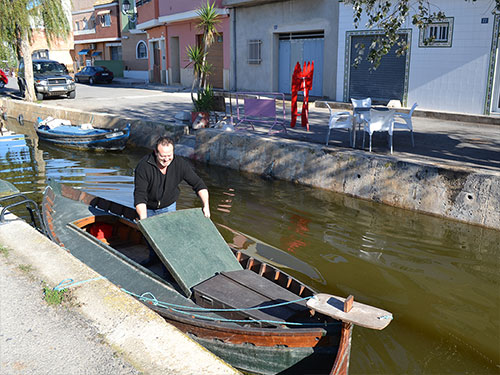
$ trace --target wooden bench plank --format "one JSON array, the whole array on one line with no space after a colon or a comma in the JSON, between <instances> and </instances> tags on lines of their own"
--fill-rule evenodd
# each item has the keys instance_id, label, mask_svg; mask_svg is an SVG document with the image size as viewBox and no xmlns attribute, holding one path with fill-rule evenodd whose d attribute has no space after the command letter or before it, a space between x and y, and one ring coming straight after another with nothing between
<instances>
[{"instance_id":1,"label":"wooden bench plank","mask_svg":"<svg viewBox=\"0 0 500 375\"><path fill-rule=\"evenodd\" d=\"M195 300L205 304L210 300L214 307L237 308L245 309L260 306L266 306L299 299L299 297L284 289L280 288L271 281L259 276L253 272L248 270L243 270L239 271L224 272L198 285L193 288ZM302 300L300 303L296 303L260 310L248 310L237 315L243 316L247 315L254 319L259 320L284 321L290 318L299 311L308 310L305 304Z\"/></svg>"}]
</instances>

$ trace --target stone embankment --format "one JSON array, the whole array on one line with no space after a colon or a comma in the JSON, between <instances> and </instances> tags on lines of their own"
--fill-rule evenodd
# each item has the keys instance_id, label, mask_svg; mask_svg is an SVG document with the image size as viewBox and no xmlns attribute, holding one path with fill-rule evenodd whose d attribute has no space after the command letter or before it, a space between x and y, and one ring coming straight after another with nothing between
<instances>
[{"instance_id":1,"label":"stone embankment","mask_svg":"<svg viewBox=\"0 0 500 375\"><path fill-rule=\"evenodd\" d=\"M406 161L393 157L368 153L361 150L341 149L336 150L315 144L266 136L257 136L239 133L231 133L210 129L204 129L196 133L196 147L192 157L201 161L253 173L261 174L310 186L329 190L406 209L414 210L478 225L500 229L500 174L483 170L479 172L469 168L453 168Z\"/></svg>"}]
</instances>

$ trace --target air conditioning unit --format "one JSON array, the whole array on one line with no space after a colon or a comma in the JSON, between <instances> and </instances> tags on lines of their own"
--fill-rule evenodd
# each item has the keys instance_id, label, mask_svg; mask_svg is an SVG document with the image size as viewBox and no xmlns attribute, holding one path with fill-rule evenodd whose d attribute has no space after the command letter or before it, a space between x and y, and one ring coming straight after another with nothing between
<instances>
[{"instance_id":1,"label":"air conditioning unit","mask_svg":"<svg viewBox=\"0 0 500 375\"><path fill-rule=\"evenodd\" d=\"M91 50L95 50L96 48L96 44L95 43L91 43L90 46L90 48Z\"/></svg>"}]
</instances>

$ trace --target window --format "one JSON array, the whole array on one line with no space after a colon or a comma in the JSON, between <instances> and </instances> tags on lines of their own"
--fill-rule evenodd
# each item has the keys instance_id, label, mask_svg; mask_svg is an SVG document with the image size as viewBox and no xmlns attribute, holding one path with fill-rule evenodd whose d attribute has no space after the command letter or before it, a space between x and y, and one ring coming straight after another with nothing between
<instances>
[{"instance_id":1,"label":"window","mask_svg":"<svg viewBox=\"0 0 500 375\"><path fill-rule=\"evenodd\" d=\"M136 0L136 7L142 6L142 5L147 3L151 1L152 0Z\"/></svg>"},{"instance_id":2,"label":"window","mask_svg":"<svg viewBox=\"0 0 500 375\"><path fill-rule=\"evenodd\" d=\"M449 17L435 22L430 23L420 30L419 43L419 47L451 47L452 42L453 24L453 18Z\"/></svg>"},{"instance_id":3,"label":"window","mask_svg":"<svg viewBox=\"0 0 500 375\"><path fill-rule=\"evenodd\" d=\"M147 50L146 43L143 41L139 41L136 48L136 58L139 59L146 59L148 58L147 54Z\"/></svg>"},{"instance_id":4,"label":"window","mask_svg":"<svg viewBox=\"0 0 500 375\"><path fill-rule=\"evenodd\" d=\"M111 60L122 60L122 51L121 47L115 46L111 46L110 49L111 56Z\"/></svg>"},{"instance_id":5,"label":"window","mask_svg":"<svg viewBox=\"0 0 500 375\"><path fill-rule=\"evenodd\" d=\"M261 62L261 49L262 41L260 40L249 40L248 43L248 63L251 64L260 64Z\"/></svg>"},{"instance_id":6,"label":"window","mask_svg":"<svg viewBox=\"0 0 500 375\"><path fill-rule=\"evenodd\" d=\"M101 27L107 27L111 26L111 18L109 12L108 14L104 14L100 16L101 22Z\"/></svg>"}]
</instances>

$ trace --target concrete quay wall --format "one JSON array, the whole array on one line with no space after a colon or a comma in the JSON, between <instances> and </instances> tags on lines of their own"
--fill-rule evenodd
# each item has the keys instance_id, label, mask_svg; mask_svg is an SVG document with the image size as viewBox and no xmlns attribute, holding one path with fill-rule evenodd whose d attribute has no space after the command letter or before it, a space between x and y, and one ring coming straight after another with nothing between
<instances>
[{"instance_id":1,"label":"concrete quay wall","mask_svg":"<svg viewBox=\"0 0 500 375\"><path fill-rule=\"evenodd\" d=\"M38 116L44 119L49 116L69 120L74 124L91 123L94 127L109 128L124 127L127 123L131 123L131 133L128 144L139 147L145 147L152 148L154 143L159 136L167 135L177 141L181 136L189 133L189 128L186 124L157 122L144 120L132 119L104 113L90 112L67 108L10 99L0 99L0 106L6 109L8 117L17 118L22 114L24 121L36 122Z\"/></svg>"},{"instance_id":2,"label":"concrete quay wall","mask_svg":"<svg viewBox=\"0 0 500 375\"><path fill-rule=\"evenodd\" d=\"M192 157L200 161L289 181L346 194L359 198L376 201L393 206L496 229L500 229L500 173L468 168L460 168L402 160L391 156L377 155L358 150L332 148L320 145L268 136L262 136L245 133L224 132L213 129L201 129L196 134L196 145Z\"/></svg>"}]
</instances>

